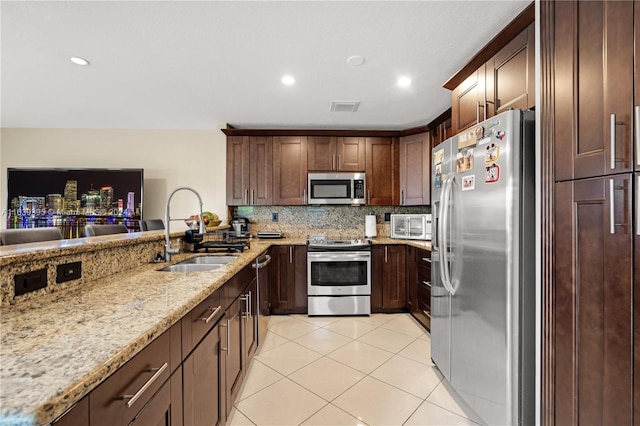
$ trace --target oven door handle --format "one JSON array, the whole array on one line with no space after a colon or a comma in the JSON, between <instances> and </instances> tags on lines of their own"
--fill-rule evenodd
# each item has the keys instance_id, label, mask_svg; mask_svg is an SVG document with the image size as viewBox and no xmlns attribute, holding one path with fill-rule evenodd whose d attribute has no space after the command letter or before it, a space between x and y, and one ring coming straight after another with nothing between
<instances>
[{"instance_id":1,"label":"oven door handle","mask_svg":"<svg viewBox=\"0 0 640 426\"><path fill-rule=\"evenodd\" d=\"M309 261L322 262L337 262L360 261L366 261L371 259L371 252L359 252L355 253L351 252L329 252L331 253L323 252L315 252L313 253L308 253L307 256Z\"/></svg>"}]
</instances>

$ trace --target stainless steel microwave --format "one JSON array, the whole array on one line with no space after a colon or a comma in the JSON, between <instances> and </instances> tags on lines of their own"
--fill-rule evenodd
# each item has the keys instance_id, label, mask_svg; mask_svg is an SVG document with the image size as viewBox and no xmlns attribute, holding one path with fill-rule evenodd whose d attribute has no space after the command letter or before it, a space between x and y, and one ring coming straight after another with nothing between
<instances>
[{"instance_id":1,"label":"stainless steel microwave","mask_svg":"<svg viewBox=\"0 0 640 426\"><path fill-rule=\"evenodd\" d=\"M361 205L366 204L366 182L365 173L349 172L323 173L312 172L308 174L308 204L342 204Z\"/></svg>"}]
</instances>

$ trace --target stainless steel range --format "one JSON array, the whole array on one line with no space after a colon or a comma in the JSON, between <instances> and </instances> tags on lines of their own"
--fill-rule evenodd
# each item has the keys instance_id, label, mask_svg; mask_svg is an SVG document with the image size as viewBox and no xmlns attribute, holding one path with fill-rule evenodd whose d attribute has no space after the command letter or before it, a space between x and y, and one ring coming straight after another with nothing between
<instances>
[{"instance_id":1,"label":"stainless steel range","mask_svg":"<svg viewBox=\"0 0 640 426\"><path fill-rule=\"evenodd\" d=\"M322 237L310 237L307 242L307 256L308 312L309 316L320 315L369 315L371 311L370 297L371 293L371 240L333 240Z\"/></svg>"}]
</instances>

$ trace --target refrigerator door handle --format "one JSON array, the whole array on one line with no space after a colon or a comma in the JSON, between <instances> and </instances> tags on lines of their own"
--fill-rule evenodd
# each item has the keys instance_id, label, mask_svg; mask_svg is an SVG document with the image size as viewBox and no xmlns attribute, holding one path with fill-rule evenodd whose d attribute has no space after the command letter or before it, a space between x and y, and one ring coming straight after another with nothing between
<instances>
[{"instance_id":1,"label":"refrigerator door handle","mask_svg":"<svg viewBox=\"0 0 640 426\"><path fill-rule=\"evenodd\" d=\"M635 127L636 147L636 165L640 165L640 106L635 106L634 113L635 111Z\"/></svg>"},{"instance_id":2,"label":"refrigerator door handle","mask_svg":"<svg viewBox=\"0 0 640 426\"><path fill-rule=\"evenodd\" d=\"M636 235L640 236L640 176L639 174L636 178Z\"/></svg>"},{"instance_id":3,"label":"refrigerator door handle","mask_svg":"<svg viewBox=\"0 0 640 426\"><path fill-rule=\"evenodd\" d=\"M452 285L449 271L448 238L447 230L449 226L449 200L455 176L456 175L452 174L445 179L443 191L441 192L440 207L441 212L439 224L440 228L439 232L440 236L440 268L443 285L452 296L455 292Z\"/></svg>"}]
</instances>

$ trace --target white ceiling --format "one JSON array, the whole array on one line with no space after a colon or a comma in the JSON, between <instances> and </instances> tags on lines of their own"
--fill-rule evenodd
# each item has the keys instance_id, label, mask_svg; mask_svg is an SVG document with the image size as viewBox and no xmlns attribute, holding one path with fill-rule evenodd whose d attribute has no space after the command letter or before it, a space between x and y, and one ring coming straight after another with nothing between
<instances>
[{"instance_id":1,"label":"white ceiling","mask_svg":"<svg viewBox=\"0 0 640 426\"><path fill-rule=\"evenodd\" d=\"M1 127L27 128L209 129L226 122L239 128L404 129L426 124L450 106L450 92L441 85L531 2L523 1L210 1L1 1ZM329 112L330 101L362 101L356 113ZM396 87L396 79L403 74L414 80L408 90ZM87 58L92 65L82 68L69 62L72 55ZM362 66L350 66L346 60L350 55L361 55L367 60ZM286 72L296 77L296 84L288 88L279 81Z\"/></svg>"}]
</instances>

